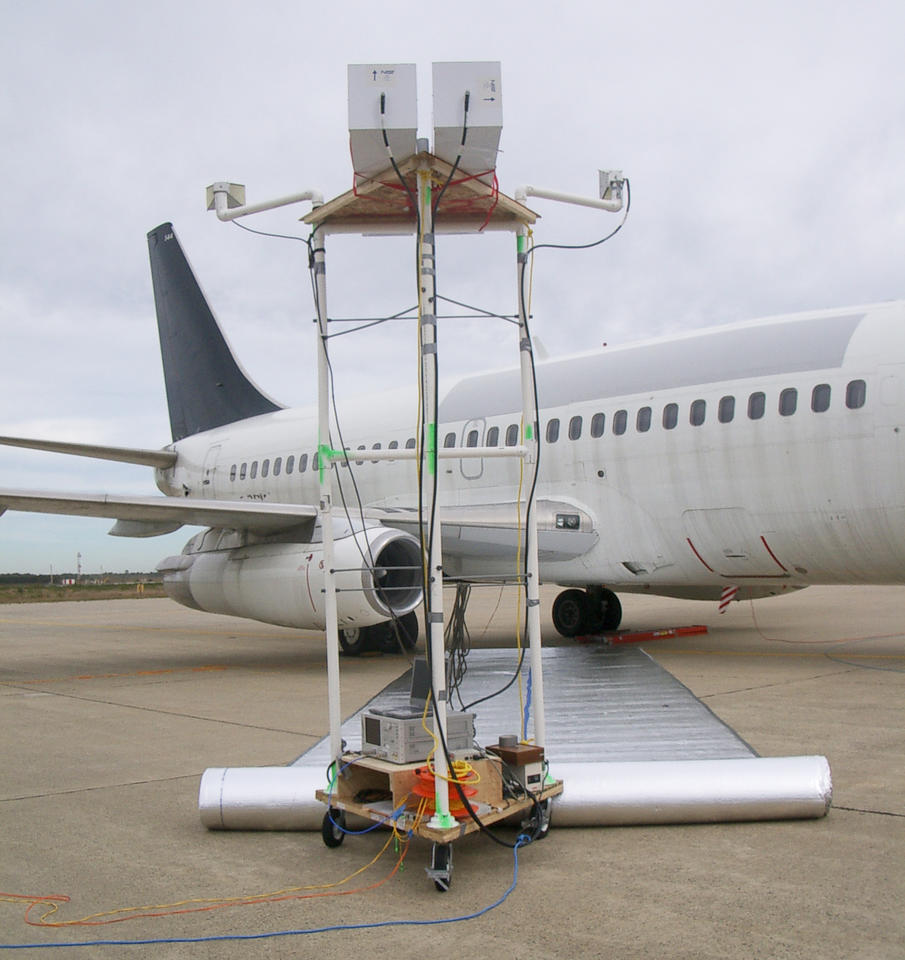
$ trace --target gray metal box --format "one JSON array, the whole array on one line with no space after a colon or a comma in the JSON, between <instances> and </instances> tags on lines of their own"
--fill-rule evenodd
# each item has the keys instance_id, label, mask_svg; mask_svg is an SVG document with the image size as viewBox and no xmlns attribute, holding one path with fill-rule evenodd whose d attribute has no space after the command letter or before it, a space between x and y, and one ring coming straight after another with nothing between
<instances>
[{"instance_id":1,"label":"gray metal box","mask_svg":"<svg viewBox=\"0 0 905 960\"><path fill-rule=\"evenodd\" d=\"M416 153L417 127L416 64L349 64L348 69L348 97L350 145L356 184L385 170L391 166L383 138L384 128L397 164ZM381 123L381 99L384 95L384 115Z\"/></svg>"},{"instance_id":2,"label":"gray metal box","mask_svg":"<svg viewBox=\"0 0 905 960\"><path fill-rule=\"evenodd\" d=\"M425 760L434 748L434 738L424 729L421 713L365 711L362 715L362 752L395 763L415 763ZM449 711L447 715L447 747L450 752L469 750L474 748L474 713ZM433 730L433 717L430 713L424 721L429 729Z\"/></svg>"},{"instance_id":3,"label":"gray metal box","mask_svg":"<svg viewBox=\"0 0 905 960\"><path fill-rule=\"evenodd\" d=\"M502 127L501 62L445 62L433 64L433 154L453 164L461 151L459 169L468 174L484 173L480 180L488 184L492 183ZM466 141L463 149L461 142L465 117L464 106L466 90L469 94Z\"/></svg>"}]
</instances>

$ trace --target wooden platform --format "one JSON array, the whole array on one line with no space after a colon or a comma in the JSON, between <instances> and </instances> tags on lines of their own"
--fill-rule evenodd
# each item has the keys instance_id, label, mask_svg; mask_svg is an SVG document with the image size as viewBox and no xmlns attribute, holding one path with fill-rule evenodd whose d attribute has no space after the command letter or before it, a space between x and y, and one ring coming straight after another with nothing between
<instances>
[{"instance_id":1,"label":"wooden platform","mask_svg":"<svg viewBox=\"0 0 905 960\"><path fill-rule=\"evenodd\" d=\"M301 219L307 224L334 232L345 232L383 234L396 232L411 233L415 230L416 216L412 199L417 193L416 171L421 167L429 169L434 190L444 190L442 201L435 211L433 229L441 233L477 233L487 230L513 230L520 225L531 226L538 218L538 214L484 182L479 177L454 170L451 164L428 153L422 153L408 158L399 164L399 176L392 167L362 182L355 188L315 208Z\"/></svg>"},{"instance_id":2,"label":"wooden platform","mask_svg":"<svg viewBox=\"0 0 905 960\"><path fill-rule=\"evenodd\" d=\"M354 752L343 756L342 763L345 768L336 783L333 791L317 790L316 797L331 808L339 809L375 822L390 821L403 808L396 818L398 828L435 843L446 844L480 829L468 814L452 828L440 829L428 826L429 815L423 816L419 824L417 814L420 798L414 791L418 779L416 771L424 767L426 763L396 764ZM531 810L536 802L548 800L561 794L563 790L563 781L552 781L532 798L512 799L503 797L501 765L497 757L469 760L479 779L473 783L464 783L477 791L469 800L482 824L487 826Z\"/></svg>"}]
</instances>

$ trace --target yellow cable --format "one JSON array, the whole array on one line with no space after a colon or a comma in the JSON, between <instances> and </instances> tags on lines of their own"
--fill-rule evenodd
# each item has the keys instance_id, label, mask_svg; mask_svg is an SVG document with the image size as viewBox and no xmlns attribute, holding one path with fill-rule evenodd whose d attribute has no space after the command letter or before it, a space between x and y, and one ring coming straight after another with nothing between
<instances>
[{"instance_id":1,"label":"yellow cable","mask_svg":"<svg viewBox=\"0 0 905 960\"><path fill-rule=\"evenodd\" d=\"M103 918L149 910L166 910L184 906L200 904L221 904L263 901L272 898L306 891L330 889L344 885L374 865L387 850L395 835L391 832L385 844L372 860L341 880L330 883L291 887L271 892L234 897L206 898L193 898L165 904L124 907L113 910L91 914L76 920L47 922L47 918L57 912L59 904L54 904L36 921L37 925L53 927L60 927L80 925ZM13 901L12 898L0 897L0 899L8 899L12 902L20 902L21 897ZM41 902L41 898L35 898L35 902Z\"/></svg>"}]
</instances>

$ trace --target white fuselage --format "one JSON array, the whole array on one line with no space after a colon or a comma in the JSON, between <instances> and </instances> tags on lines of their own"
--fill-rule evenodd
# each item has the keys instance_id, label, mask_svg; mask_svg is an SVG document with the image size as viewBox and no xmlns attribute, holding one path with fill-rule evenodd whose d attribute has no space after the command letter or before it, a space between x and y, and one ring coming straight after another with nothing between
<instances>
[{"instance_id":1,"label":"white fuselage","mask_svg":"<svg viewBox=\"0 0 905 960\"><path fill-rule=\"evenodd\" d=\"M605 584L614 589L712 598L729 583L756 597L814 584L905 583L905 304L897 302L736 324L537 365L541 450L537 497L572 505L590 518L597 539L585 554L567 559L541 556L541 579L562 584ZM313 410L283 410L209 431L177 442L178 465L157 475L162 491L177 496L311 503L318 502L316 414ZM503 446L521 407L516 372L468 377L449 388L440 404L439 444L453 433L457 446ZM441 459L440 497L449 506L513 504L526 496L530 468L513 459ZM371 396L358 411L342 416L342 435L347 448L403 446L415 435L413 401ZM351 464L364 508L414 507L418 500L413 460L369 462ZM512 574L512 562L474 555L445 564L448 574ZM336 469L346 500L354 500L348 469Z\"/></svg>"}]
</instances>

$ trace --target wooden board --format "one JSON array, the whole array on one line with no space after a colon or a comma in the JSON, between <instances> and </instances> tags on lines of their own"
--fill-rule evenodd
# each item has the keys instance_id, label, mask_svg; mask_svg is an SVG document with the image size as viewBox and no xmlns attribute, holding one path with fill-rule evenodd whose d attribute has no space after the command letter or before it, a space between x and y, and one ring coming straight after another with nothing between
<instances>
[{"instance_id":1,"label":"wooden board","mask_svg":"<svg viewBox=\"0 0 905 960\"><path fill-rule=\"evenodd\" d=\"M375 758L352 754L343 756L343 763L348 765L336 784L332 793L321 789L316 792L317 799L333 808L338 808L375 822L387 821L395 811L405 804L405 812L398 817L398 827L404 830L413 829L415 835L439 843L447 843L480 829L470 816L458 822L455 827L444 829L431 828L426 817L416 828L414 821L419 798L412 792L417 779L416 773L424 764L395 764ZM477 793L469 799L482 823L487 826L529 810L535 804L532 799L510 799L502 797L502 780L499 774L500 762L496 757L469 761L481 777L475 786ZM539 802L562 794L563 781L555 781L534 796Z\"/></svg>"},{"instance_id":2,"label":"wooden board","mask_svg":"<svg viewBox=\"0 0 905 960\"><path fill-rule=\"evenodd\" d=\"M417 169L424 164L431 172L435 200L440 190L444 193L435 214L435 229L444 232L472 233L484 230L515 229L519 224L530 225L536 222L538 214L475 177L453 169L452 165L426 152L406 159L399 167L406 188L392 167L311 211L302 220L310 225L349 232L376 233L392 229L414 231L416 221L412 198L417 196Z\"/></svg>"}]
</instances>

